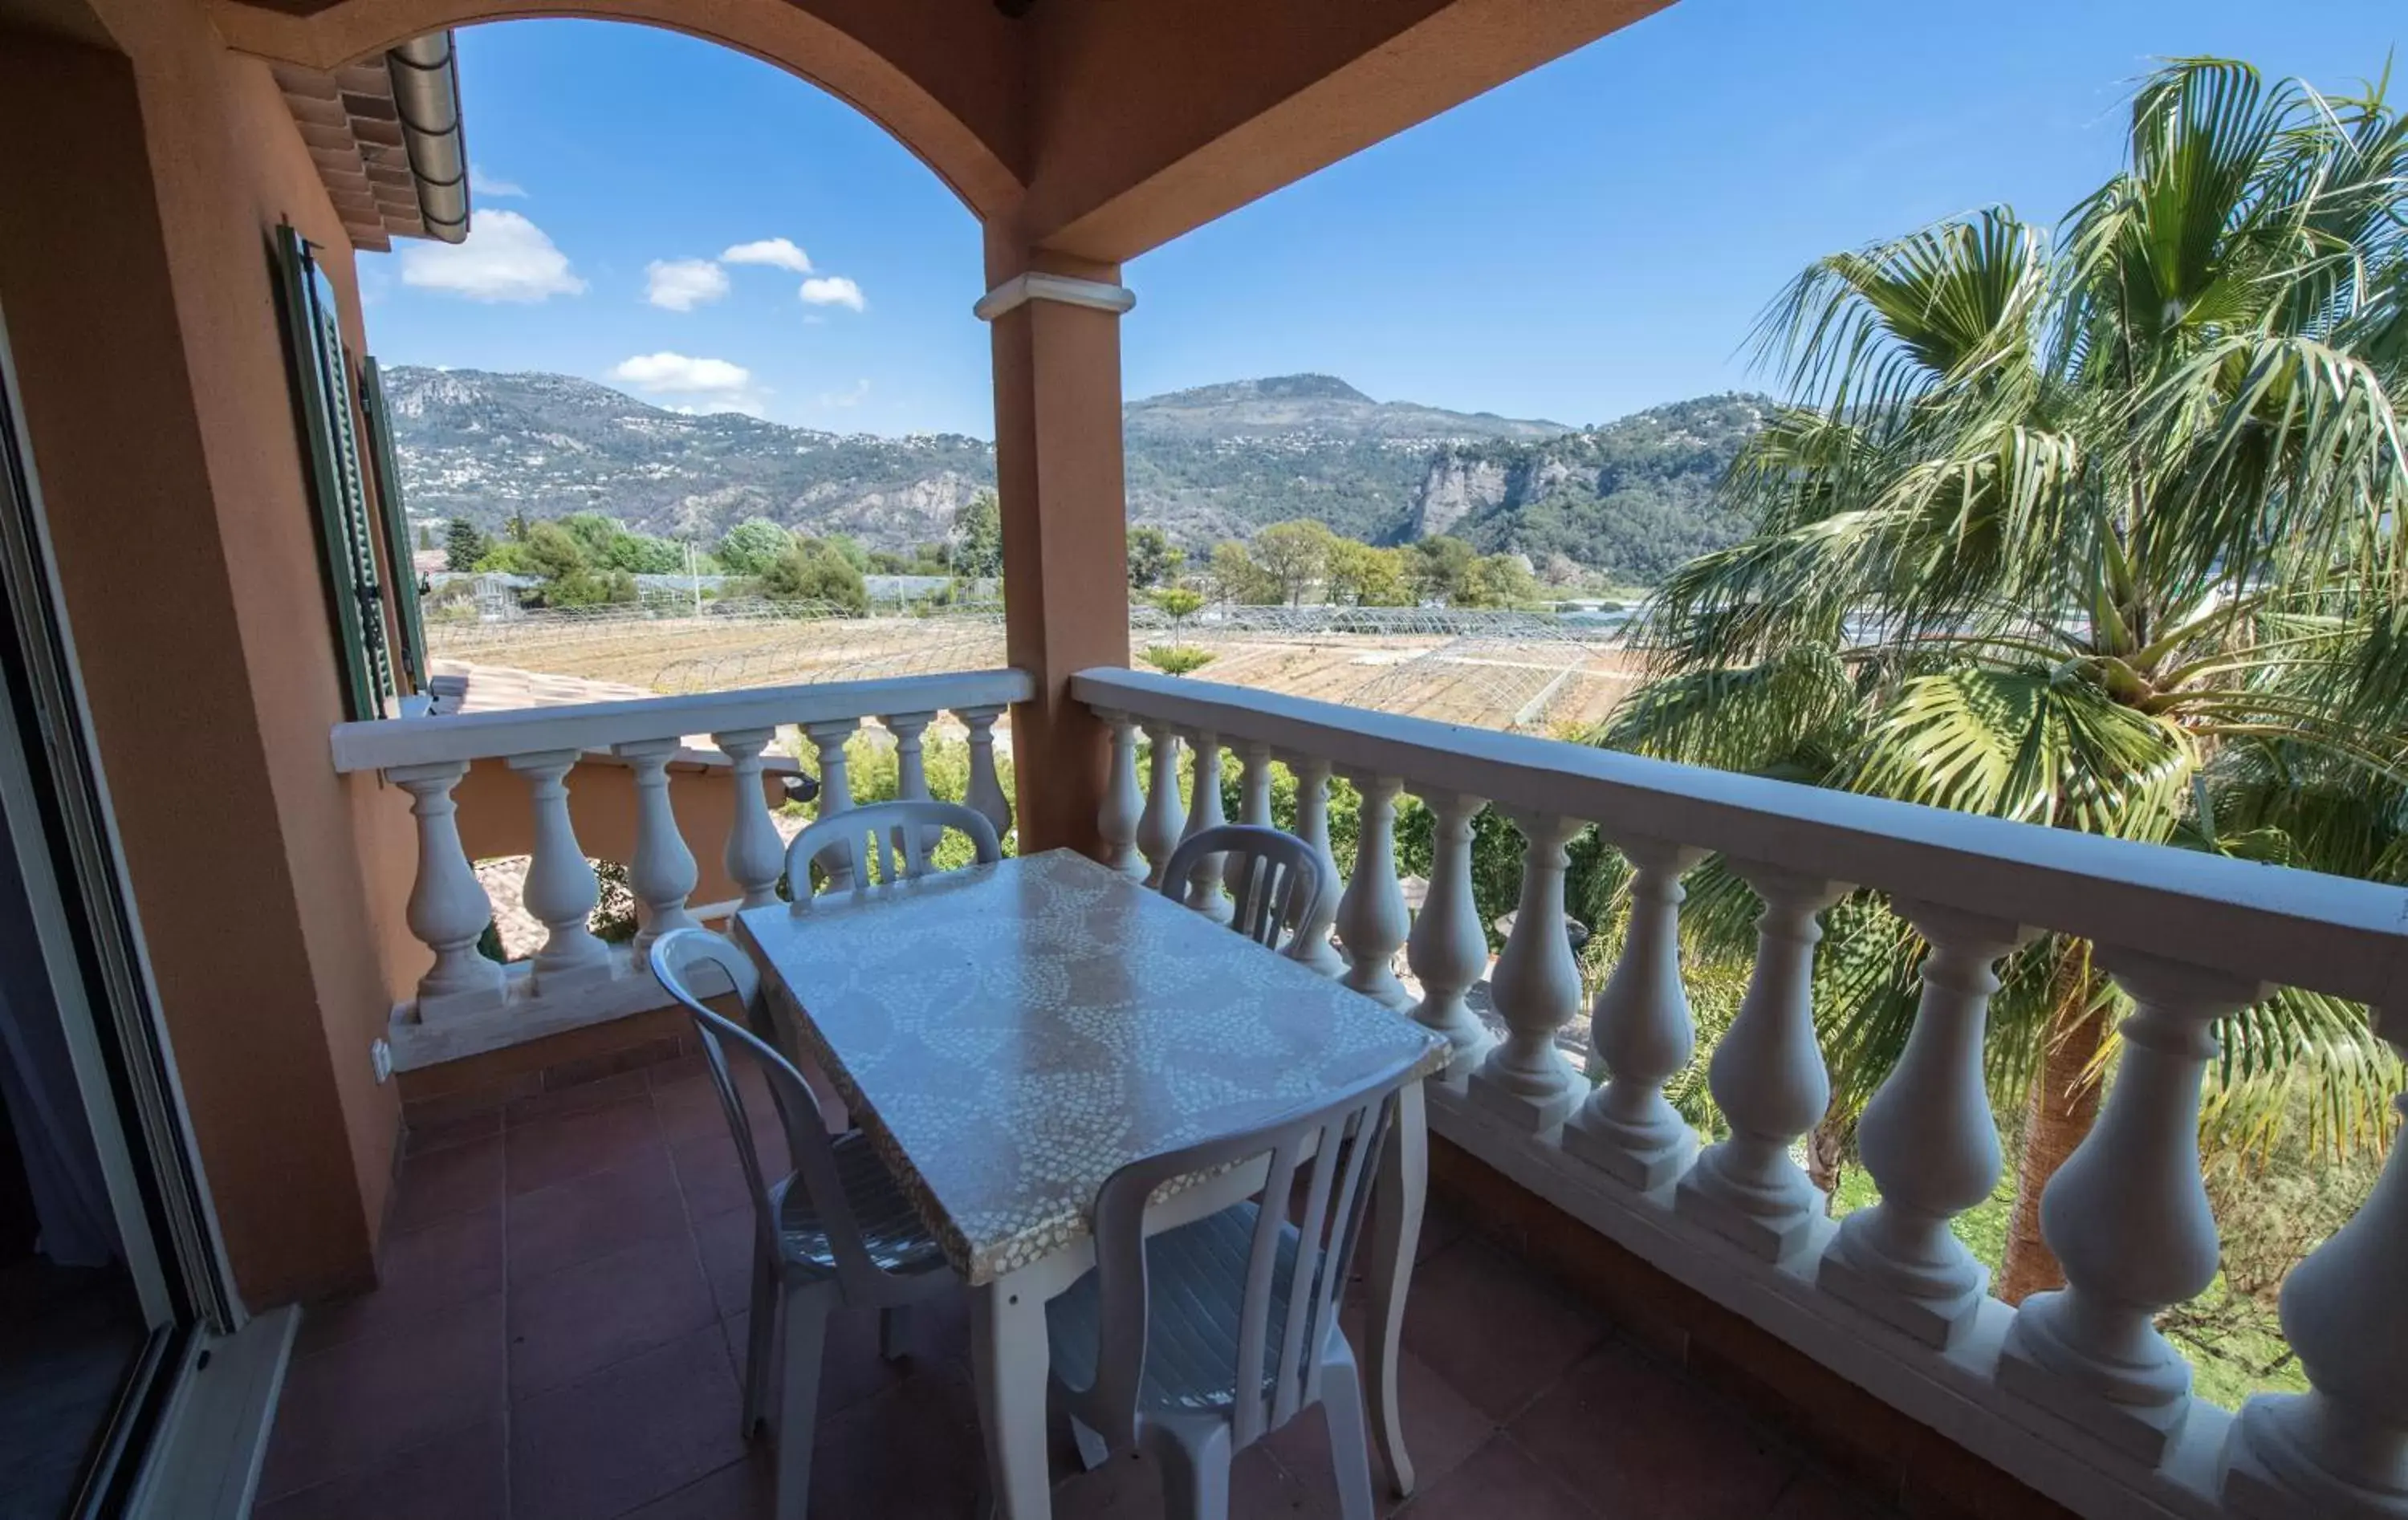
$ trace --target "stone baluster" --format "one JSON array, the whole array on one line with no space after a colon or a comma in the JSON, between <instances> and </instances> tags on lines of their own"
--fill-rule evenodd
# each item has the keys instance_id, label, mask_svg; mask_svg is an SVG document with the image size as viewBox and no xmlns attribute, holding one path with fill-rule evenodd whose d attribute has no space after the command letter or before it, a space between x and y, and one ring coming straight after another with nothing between
<instances>
[{"instance_id":1,"label":"stone baluster","mask_svg":"<svg viewBox=\"0 0 2408 1520\"><path fill-rule=\"evenodd\" d=\"M1393 959L1409 934L1408 913L1395 868L1394 810L1401 783L1397 777L1351 772L1345 774L1361 795L1354 867L1339 904L1335 924L1348 964L1341 983L1400 1011L1410 1008L1413 999L1394 973Z\"/></svg>"},{"instance_id":2,"label":"stone baluster","mask_svg":"<svg viewBox=\"0 0 2408 1520\"><path fill-rule=\"evenodd\" d=\"M1563 1132L1563 1149L1637 1190L1648 1191L1669 1184L1686 1169L1698 1152L1698 1134L1663 1096L1664 1084L1686 1067L1695 1047L1694 1027L1680 965L1678 913L1685 896L1680 878L1704 854L1702 850L1640 836L1608 836L1631 867L1629 919L1621 956L1591 1007L1591 1050L1607 1080L1588 1095Z\"/></svg>"},{"instance_id":3,"label":"stone baluster","mask_svg":"<svg viewBox=\"0 0 2408 1520\"><path fill-rule=\"evenodd\" d=\"M1137 842L1143 815L1143 800L1138 773L1136 724L1126 712L1105 710L1097 713L1111 729L1111 747L1105 793L1098 813L1098 833L1104 848L1103 864L1134 881L1143 882L1150 870Z\"/></svg>"},{"instance_id":4,"label":"stone baluster","mask_svg":"<svg viewBox=\"0 0 2408 1520\"><path fill-rule=\"evenodd\" d=\"M457 827L452 790L468 770L467 762L437 762L388 768L385 778L409 794L418 830L419 855L415 880L406 906L406 920L413 935L434 953L434 963L418 982L416 1012L421 1023L435 1022L448 1015L497 1006L504 997L505 969L480 953L477 944L493 918L493 906L465 853Z\"/></svg>"},{"instance_id":5,"label":"stone baluster","mask_svg":"<svg viewBox=\"0 0 2408 1520\"><path fill-rule=\"evenodd\" d=\"M2067 1288L2031 1296L2019 1307L2001 1351L1999 1383L2153 1465L2160 1460L2187 1415L2191 1377L2188 1362L2153 1327L2154 1315L2208 1287L2218 1265L2217 1234L2201 1177L2198 1135L2203 1071L2219 1048L2210 1026L2218 1016L2256 1000L2265 989L2242 979L2101 946L2094 959L2138 1005L2118 1028L2124 1047L2116 1074L2095 1124L2043 1190L2041 1212L2043 1238L2064 1270Z\"/></svg>"},{"instance_id":6,"label":"stone baluster","mask_svg":"<svg viewBox=\"0 0 2408 1520\"><path fill-rule=\"evenodd\" d=\"M638 905L639 927L634 945L639 958L657 939L676 929L698 926L686 907L698 879L695 860L685 842L673 810L666 767L682 747L679 738L667 738L612 744L612 753L629 763L635 776L637 837L629 871L630 889Z\"/></svg>"},{"instance_id":7,"label":"stone baluster","mask_svg":"<svg viewBox=\"0 0 2408 1520\"><path fill-rule=\"evenodd\" d=\"M1934 1346L1953 1346L1971 1330L1987 1287L1988 1272L1950 1231L1951 1219L1988 1198L2001 1172L2001 1157L1984 1075L1984 1037L1988 1003L2000 985L1993 965L2026 937L2018 925L1935 905L1901 900L1894 906L1928 941L1918 1009L1901 1057L1860 1117L1856 1134L1865 1168L1880 1188L1879 1202L1848 1216L1817 1268L1821 1288Z\"/></svg>"},{"instance_id":8,"label":"stone baluster","mask_svg":"<svg viewBox=\"0 0 2408 1520\"><path fill-rule=\"evenodd\" d=\"M1790 1159L1789 1147L1823 1119L1830 1093L1813 1017L1813 961L1822 932L1815 916L1846 890L1845 886L1744 861L1733 864L1765 905L1756 921L1759 951L1740 1010L1709 1065L1709 1085L1731 1132L1701 1154L1678 1183L1677 1207L1765 1259L1778 1260L1805 1243L1826 1209L1823 1196Z\"/></svg>"},{"instance_id":9,"label":"stone baluster","mask_svg":"<svg viewBox=\"0 0 2408 1520\"><path fill-rule=\"evenodd\" d=\"M1508 1031L1468 1079L1472 1101L1536 1134L1562 1123L1584 1096L1571 1068L1555 1044L1555 1034L1579 1010L1582 984L1569 939L1564 902L1567 843L1580 826L1579 821L1553 814L1508 810L1507 816L1525 838L1521 890L1511 932L1491 978L1491 997Z\"/></svg>"},{"instance_id":10,"label":"stone baluster","mask_svg":"<svg viewBox=\"0 0 2408 1520\"><path fill-rule=\"evenodd\" d=\"M2399 1520L2408 1513L2408 1296L2400 1291L2401 1263L2408 1258L2408 1145L2395 1140L2380 1177L2353 1219L2315 1249L2286 1280L2280 1299L2282 1327L2311 1384L2304 1395L2261 1395L2249 1398L2228 1434L2222 1486L2228 1506L2255 1520L2286 1520L2307 1514L2326 1520ZM2377 1029L2407 1059L2408 1026L2398 1014L2378 1015ZM2394 1098L2394 1109L2408 1121L2408 1093Z\"/></svg>"},{"instance_id":11,"label":"stone baluster","mask_svg":"<svg viewBox=\"0 0 2408 1520\"><path fill-rule=\"evenodd\" d=\"M775 902L777 882L784 865L781 841L770 815L763 786L764 753L775 738L774 729L763 728L712 734L713 742L729 757L734 812L724 855L724 869L741 890L740 907L749 909Z\"/></svg>"},{"instance_id":12,"label":"stone baluster","mask_svg":"<svg viewBox=\"0 0 2408 1520\"><path fill-rule=\"evenodd\" d=\"M1194 733L1190 783L1191 796L1182 841L1226 823L1221 790L1219 737L1209 729ZM1234 907L1221 890L1222 855L1206 853L1192 864L1184 904L1216 924L1229 924L1234 918Z\"/></svg>"},{"instance_id":13,"label":"stone baluster","mask_svg":"<svg viewBox=\"0 0 2408 1520\"><path fill-rule=\"evenodd\" d=\"M956 709L955 715L968 727L968 771L964 802L994 825L998 842L1010 832L1013 819L1010 805L1001 784L995 753L995 724L1004 710L1001 704Z\"/></svg>"},{"instance_id":14,"label":"stone baluster","mask_svg":"<svg viewBox=\"0 0 2408 1520\"><path fill-rule=\"evenodd\" d=\"M1242 758L1240 823L1267 828L1272 826L1270 752L1268 744L1256 740L1243 740L1237 746ZM1232 898L1242 890L1250 864L1245 856L1234 853L1224 856L1223 882Z\"/></svg>"},{"instance_id":15,"label":"stone baluster","mask_svg":"<svg viewBox=\"0 0 2408 1520\"><path fill-rule=\"evenodd\" d=\"M1410 1009L1414 1020L1447 1037L1454 1048L1450 1074L1460 1077L1471 1071L1494 1039L1468 1004L1466 996L1487 968L1487 938L1475 902L1471 877L1473 820L1486 799L1448 791L1423 789L1418 794L1434 815L1433 858L1427 893L1407 938L1407 961L1423 990L1423 998Z\"/></svg>"},{"instance_id":16,"label":"stone baluster","mask_svg":"<svg viewBox=\"0 0 2408 1520\"><path fill-rule=\"evenodd\" d=\"M1292 754L1284 756L1297 781L1297 833L1320 857L1328 889L1322 893L1308 921L1297 923L1288 954L1312 968L1333 979L1344 976L1348 965L1329 935L1339 911L1341 888L1328 833L1328 783L1331 768L1327 761L1317 756Z\"/></svg>"},{"instance_id":17,"label":"stone baluster","mask_svg":"<svg viewBox=\"0 0 2408 1520\"><path fill-rule=\"evenodd\" d=\"M598 901L597 877L577 840L569 812L565 777L580 757L576 749L511 755L505 764L526 780L532 810L532 852L522 897L525 909L547 926L547 939L532 958L533 989L541 995L610 977L612 969L609 948L592 933L588 921Z\"/></svg>"},{"instance_id":18,"label":"stone baluster","mask_svg":"<svg viewBox=\"0 0 2408 1520\"><path fill-rule=\"evenodd\" d=\"M804 730L815 748L820 767L818 779L820 787L814 822L828 820L853 809L846 746L859 727L858 719L842 719L810 724ZM852 868L845 850L832 846L821 853L816 861L831 892L851 887ZM811 884L808 880L789 882L789 893L797 905L811 897Z\"/></svg>"},{"instance_id":19,"label":"stone baluster","mask_svg":"<svg viewBox=\"0 0 2408 1520\"><path fill-rule=\"evenodd\" d=\"M931 798L926 778L924 747L924 734L936 716L932 710L882 715L881 721L895 738L896 748L898 801L925 801ZM922 829L922 849L932 853L941 840L942 827L932 825ZM901 830L895 830L895 844L899 853L902 845Z\"/></svg>"},{"instance_id":20,"label":"stone baluster","mask_svg":"<svg viewBox=\"0 0 2408 1520\"><path fill-rule=\"evenodd\" d=\"M1182 836L1182 816L1177 780L1180 736L1165 721L1148 718L1142 726L1150 743L1150 783L1137 832L1137 842L1148 865L1144 882L1150 887L1160 888L1164 870Z\"/></svg>"}]
</instances>

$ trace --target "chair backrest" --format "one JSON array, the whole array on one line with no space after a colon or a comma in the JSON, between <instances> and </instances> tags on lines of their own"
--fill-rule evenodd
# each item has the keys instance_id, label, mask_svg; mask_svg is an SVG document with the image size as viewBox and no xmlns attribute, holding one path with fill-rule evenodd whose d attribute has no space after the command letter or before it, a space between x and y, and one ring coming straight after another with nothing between
<instances>
[{"instance_id":1,"label":"chair backrest","mask_svg":"<svg viewBox=\"0 0 2408 1520\"><path fill-rule=\"evenodd\" d=\"M1333 1326L1407 1064L1402 1064L1301 1113L1294 1112L1249 1131L1137 1160L1113 1172L1098 1192L1094 1223L1099 1289L1097 1357L1094 1383L1068 1393L1074 1412L1116 1452L1135 1443L1149 1329L1149 1295L1143 1217L1156 1189L1174 1180L1268 1156L1244 1278L1240 1285L1231 1415L1233 1451L1277 1427L1321 1396L1322 1347ZM1300 1212L1293 1220L1295 1248L1288 1263L1279 1261L1283 1238L1288 1231L1298 1168L1312 1168ZM1279 1324L1271 1323L1274 1302L1285 1304Z\"/></svg>"},{"instance_id":2,"label":"chair backrest","mask_svg":"<svg viewBox=\"0 0 2408 1520\"><path fill-rule=\"evenodd\" d=\"M932 800L899 800L859 807L813 823L796 836L787 850L786 868L790 893L796 911L807 910L811 895L810 867L815 860L828 875L831 887L858 887L871 883L870 861L877 861L876 881L886 883L927 875L936 847L948 828L969 838L978 864L994 864L1002 858L995 825L985 816L964 805Z\"/></svg>"},{"instance_id":3,"label":"chair backrest","mask_svg":"<svg viewBox=\"0 0 2408 1520\"><path fill-rule=\"evenodd\" d=\"M1325 895L1335 889L1320 853L1298 837L1259 825L1227 825L1202 830L1178 845L1163 872L1160 891L1176 901L1184 901L1191 875L1201 855L1226 855L1223 875L1236 900L1231 928L1269 948L1293 954L1302 948L1297 931L1311 922Z\"/></svg>"},{"instance_id":4,"label":"chair backrest","mask_svg":"<svg viewBox=\"0 0 2408 1520\"><path fill-rule=\"evenodd\" d=\"M829 1240L840 1281L849 1298L869 1292L885 1273L867 1248L843 1184L829 1135L822 1121L818 1094L778 1047L781 1034L751 958L731 941L708 930L689 927L671 931L653 942L648 954L651 970L665 990L686 1009L695 1027L755 1209L756 1226L765 1246L775 1251L781 1225L755 1141L742 1088L736 1080L737 1063L749 1062L761 1071L777 1111L796 1176ZM706 1008L695 989L697 969L710 967L725 978L744 1010L749 1029Z\"/></svg>"}]
</instances>

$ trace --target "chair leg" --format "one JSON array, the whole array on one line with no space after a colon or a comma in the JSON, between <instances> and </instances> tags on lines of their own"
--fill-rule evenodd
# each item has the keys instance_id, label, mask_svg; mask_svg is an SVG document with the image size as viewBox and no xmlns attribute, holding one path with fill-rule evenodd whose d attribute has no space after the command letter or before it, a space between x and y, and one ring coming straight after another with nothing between
<instances>
[{"instance_id":1,"label":"chair leg","mask_svg":"<svg viewBox=\"0 0 2408 1520\"><path fill-rule=\"evenodd\" d=\"M804 1520L808 1513L811 1464L827 1318L838 1303L828 1285L816 1285L784 1295L784 1341L777 1450L776 1514L779 1520Z\"/></svg>"},{"instance_id":2,"label":"chair leg","mask_svg":"<svg viewBox=\"0 0 2408 1520\"><path fill-rule=\"evenodd\" d=\"M1357 1371L1351 1359L1324 1364L1320 1394L1326 1422L1341 1520L1373 1520L1375 1510L1365 1410Z\"/></svg>"},{"instance_id":3,"label":"chair leg","mask_svg":"<svg viewBox=\"0 0 2408 1520\"><path fill-rule=\"evenodd\" d=\"M890 1362L898 1360L908 1355L910 1320L909 1305L894 1305L881 1311L880 1351L882 1357Z\"/></svg>"},{"instance_id":4,"label":"chair leg","mask_svg":"<svg viewBox=\"0 0 2408 1520\"><path fill-rule=\"evenodd\" d=\"M767 1418L769 1384L774 1367L781 1300L779 1267L756 1251L752 1267L747 1355L744 1375L743 1433L748 1441L755 1438Z\"/></svg>"},{"instance_id":5,"label":"chair leg","mask_svg":"<svg viewBox=\"0 0 2408 1520\"><path fill-rule=\"evenodd\" d=\"M1232 1451L1227 1425L1216 1422L1204 1433L1192 1435L1171 1432L1151 1445L1160 1466L1166 1520L1228 1520Z\"/></svg>"}]
</instances>

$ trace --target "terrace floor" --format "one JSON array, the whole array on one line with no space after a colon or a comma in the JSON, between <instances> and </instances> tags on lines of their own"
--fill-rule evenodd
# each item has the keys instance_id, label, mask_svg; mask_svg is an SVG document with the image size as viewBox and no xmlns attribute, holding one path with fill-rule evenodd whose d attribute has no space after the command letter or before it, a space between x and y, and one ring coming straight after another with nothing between
<instances>
[{"instance_id":1,"label":"terrace floor","mask_svg":"<svg viewBox=\"0 0 2408 1520\"><path fill-rule=\"evenodd\" d=\"M745 1520L767 1514L768 1450L748 1450L738 1430L751 1221L734 1149L700 1064L691 1058L531 1098L511 1110L413 1135L389 1220L380 1290L306 1316L260 1487L259 1520ZM1853 1520L1889 1513L1743 1413L1658 1364L1599 1315L1432 1207L1407 1320L1402 1394L1421 1495L1382 1509L1421 1520ZM874 1318L839 1325L828 1345L811 1507L815 1516L908 1520L977 1513L982 1457L968 1367L968 1313L959 1307L924 1312L911 1326L912 1355L892 1365L877 1356ZM1240 1456L1233 1515L1336 1517L1325 1433L1316 1409ZM1063 1520L1161 1514L1157 1481L1136 1460L1083 1474L1057 1452L1054 1513Z\"/></svg>"}]
</instances>

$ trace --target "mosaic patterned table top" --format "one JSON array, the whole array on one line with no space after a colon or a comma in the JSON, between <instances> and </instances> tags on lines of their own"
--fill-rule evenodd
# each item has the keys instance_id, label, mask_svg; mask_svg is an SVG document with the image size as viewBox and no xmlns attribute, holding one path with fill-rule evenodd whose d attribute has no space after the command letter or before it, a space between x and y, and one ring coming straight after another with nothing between
<instances>
[{"instance_id":1,"label":"mosaic patterned table top","mask_svg":"<svg viewBox=\"0 0 2408 1520\"><path fill-rule=\"evenodd\" d=\"M800 1007L799 1038L831 1077L968 1282L985 1283L1085 1236L1096 1189L1126 1161L1268 1121L1383 1070L1427 1076L1445 1063L1448 1043L1422 1026L1071 852L1057 851L863 893L824 895L807 913L778 904L740 913L738 929Z\"/></svg>"}]
</instances>

